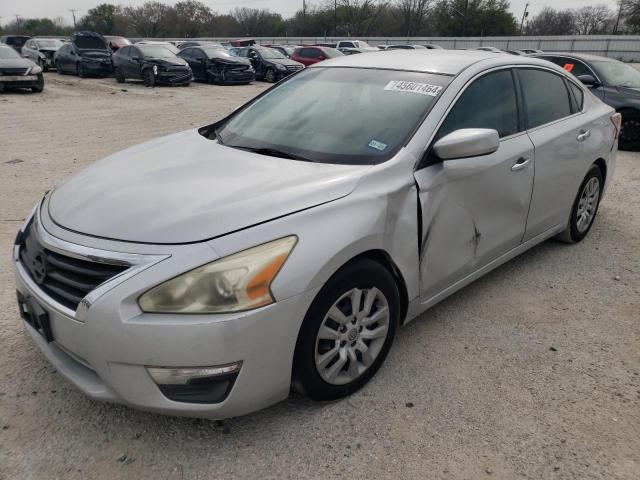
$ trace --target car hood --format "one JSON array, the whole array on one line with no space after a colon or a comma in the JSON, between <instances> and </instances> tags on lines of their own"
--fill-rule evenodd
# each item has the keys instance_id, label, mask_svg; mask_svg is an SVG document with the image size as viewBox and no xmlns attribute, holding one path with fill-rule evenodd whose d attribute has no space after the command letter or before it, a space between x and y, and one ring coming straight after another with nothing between
<instances>
[{"instance_id":1,"label":"car hood","mask_svg":"<svg viewBox=\"0 0 640 480\"><path fill-rule=\"evenodd\" d=\"M145 60L150 63L166 66L187 66L188 64L186 61L180 58L170 59L164 58L160 58L146 57Z\"/></svg>"},{"instance_id":2,"label":"car hood","mask_svg":"<svg viewBox=\"0 0 640 480\"><path fill-rule=\"evenodd\" d=\"M35 65L32 61L24 58L14 58L16 59L10 58L12 59L0 59L0 68L26 68L31 67Z\"/></svg>"},{"instance_id":3,"label":"car hood","mask_svg":"<svg viewBox=\"0 0 640 480\"><path fill-rule=\"evenodd\" d=\"M202 136L194 129L147 142L112 155L82 171L52 192L49 203L49 214L52 220L61 227L84 234L116 240L160 244L191 243L219 236L341 198L352 192L359 179L369 166L323 164L270 157L224 146Z\"/></svg>"},{"instance_id":4,"label":"car hood","mask_svg":"<svg viewBox=\"0 0 640 480\"><path fill-rule=\"evenodd\" d=\"M83 57L101 59L108 58L112 55L109 51L103 50L94 50L78 49L78 54Z\"/></svg>"},{"instance_id":5,"label":"car hood","mask_svg":"<svg viewBox=\"0 0 640 480\"><path fill-rule=\"evenodd\" d=\"M618 86L617 89L620 94L628 96L635 98L640 98L640 88L633 88L621 86Z\"/></svg>"}]
</instances>

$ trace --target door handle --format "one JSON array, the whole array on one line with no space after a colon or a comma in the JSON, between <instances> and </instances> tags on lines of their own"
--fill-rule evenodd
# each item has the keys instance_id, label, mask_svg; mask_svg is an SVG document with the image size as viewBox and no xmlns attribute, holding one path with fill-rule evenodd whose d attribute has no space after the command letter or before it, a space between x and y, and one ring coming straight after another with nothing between
<instances>
[{"instance_id":1,"label":"door handle","mask_svg":"<svg viewBox=\"0 0 640 480\"><path fill-rule=\"evenodd\" d=\"M520 157L516 162L511 168L512 171L518 171L528 167L528 166L531 162L531 158L529 157Z\"/></svg>"},{"instance_id":2,"label":"door handle","mask_svg":"<svg viewBox=\"0 0 640 480\"><path fill-rule=\"evenodd\" d=\"M590 137L591 133L590 130L581 130L577 137L577 141L583 141Z\"/></svg>"}]
</instances>

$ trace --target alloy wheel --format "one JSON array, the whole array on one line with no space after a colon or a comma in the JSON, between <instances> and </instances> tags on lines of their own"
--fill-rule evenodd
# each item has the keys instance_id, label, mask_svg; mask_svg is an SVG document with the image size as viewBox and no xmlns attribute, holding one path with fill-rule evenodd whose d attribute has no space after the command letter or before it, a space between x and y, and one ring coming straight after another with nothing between
<instances>
[{"instance_id":1,"label":"alloy wheel","mask_svg":"<svg viewBox=\"0 0 640 480\"><path fill-rule=\"evenodd\" d=\"M623 121L621 125L620 136L621 143L628 144L634 144L640 142L640 118L631 118Z\"/></svg>"},{"instance_id":2,"label":"alloy wheel","mask_svg":"<svg viewBox=\"0 0 640 480\"><path fill-rule=\"evenodd\" d=\"M382 292L375 287L363 289L355 288L343 294L331 307L325 316L317 333L315 345L315 364L320 377L326 382L333 385L343 385L355 381L367 371L381 352L389 332L390 313L388 301Z\"/></svg>"},{"instance_id":3,"label":"alloy wheel","mask_svg":"<svg viewBox=\"0 0 640 480\"><path fill-rule=\"evenodd\" d=\"M583 233L587 230L593 221L597 208L600 195L600 183L597 177L593 177L585 184L578 203L576 214L576 227L579 233Z\"/></svg>"}]
</instances>

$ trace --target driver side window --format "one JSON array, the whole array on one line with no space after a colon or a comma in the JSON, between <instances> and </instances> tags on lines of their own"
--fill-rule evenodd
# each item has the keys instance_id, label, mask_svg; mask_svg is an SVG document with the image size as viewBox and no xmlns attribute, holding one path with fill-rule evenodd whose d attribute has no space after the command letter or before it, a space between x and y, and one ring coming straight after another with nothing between
<instances>
[{"instance_id":1,"label":"driver side window","mask_svg":"<svg viewBox=\"0 0 640 480\"><path fill-rule=\"evenodd\" d=\"M513 75L511 70L501 70L484 75L477 79L465 90L449 113L441 126L435 139L435 141L458 129L471 128L478 128L495 129L501 138L520 132L517 102Z\"/></svg>"}]
</instances>

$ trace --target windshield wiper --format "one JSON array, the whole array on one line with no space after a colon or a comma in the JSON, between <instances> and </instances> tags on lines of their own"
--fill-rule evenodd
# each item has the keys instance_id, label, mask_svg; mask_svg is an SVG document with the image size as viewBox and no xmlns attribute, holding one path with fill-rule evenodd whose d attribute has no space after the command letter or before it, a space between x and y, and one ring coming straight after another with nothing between
<instances>
[{"instance_id":1,"label":"windshield wiper","mask_svg":"<svg viewBox=\"0 0 640 480\"><path fill-rule=\"evenodd\" d=\"M255 148L240 146L231 145L227 145L227 146L244 150L263 155L282 158L289 159L299 160L303 161L314 162L314 160L301 156L285 151L273 148Z\"/></svg>"}]
</instances>

